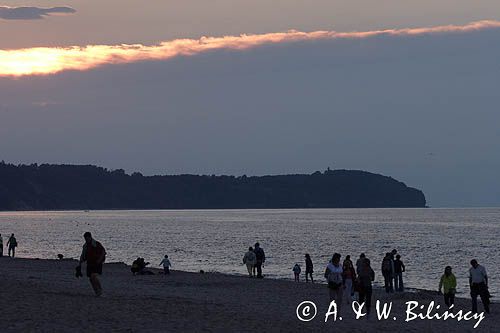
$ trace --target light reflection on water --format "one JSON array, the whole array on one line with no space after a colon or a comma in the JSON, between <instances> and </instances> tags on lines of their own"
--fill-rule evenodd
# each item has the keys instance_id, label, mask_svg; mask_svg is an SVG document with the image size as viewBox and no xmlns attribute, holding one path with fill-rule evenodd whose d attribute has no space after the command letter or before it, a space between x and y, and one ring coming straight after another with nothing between
<instances>
[{"instance_id":1,"label":"light reflection on water","mask_svg":"<svg viewBox=\"0 0 500 333\"><path fill-rule=\"evenodd\" d=\"M333 253L350 254L355 260L362 251L372 260L377 282L381 282L380 265L383 254L394 248L398 249L407 268L406 285L414 288L437 289L439 278L446 265L451 265L458 280L458 292L467 293L467 277L470 258L476 258L487 268L490 278L490 288L493 294L500 286L498 276L500 272L500 209L494 208L477 209L325 209L303 210L225 210L137 211L0 212L0 228L5 244L10 233L15 233L19 244L16 255L24 257L55 258L58 253L77 258L83 242L82 233L89 230L106 247L108 254L107 261L124 261L129 263L138 256L144 257L154 265L159 263L164 254L168 254L175 269L191 271L203 270L242 274L246 272L241 262L245 250L258 240L266 252L267 260L264 271L267 276L278 278L292 278L291 269L295 262L303 263L304 252L310 253L315 265L315 276L321 280L326 263Z\"/></svg>"}]
</instances>

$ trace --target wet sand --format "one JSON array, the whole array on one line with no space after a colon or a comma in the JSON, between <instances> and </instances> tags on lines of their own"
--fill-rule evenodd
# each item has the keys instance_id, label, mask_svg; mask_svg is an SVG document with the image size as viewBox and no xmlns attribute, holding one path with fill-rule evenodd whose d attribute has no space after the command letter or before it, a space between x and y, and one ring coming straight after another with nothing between
<instances>
[{"instance_id":1,"label":"wet sand","mask_svg":"<svg viewBox=\"0 0 500 333\"><path fill-rule=\"evenodd\" d=\"M393 309L389 320L378 320L374 308L370 318L354 319L353 311L345 303L341 312L342 320L324 322L329 302L327 286L320 284L297 283L290 281L265 279L260 280L214 273L203 274L174 271L169 277L162 274L134 276L130 273L130 267L122 263L105 264L102 282L105 294L100 299L94 296L87 278L74 278L75 260L43 260L2 257L0 261L0 319L1 331L35 332L100 331L150 332L183 331L212 331L253 332L257 331L288 332L322 331L365 332L443 332L498 332L499 310L496 304L492 304L492 313L481 322L476 330L472 329L477 320L458 322L454 320L414 320L406 323L405 302L412 300L426 305L433 300L442 305L442 297L431 291L408 292L388 295L380 290L375 290L373 298L386 302L393 302ZM302 322L297 319L295 307L305 299L317 303L318 315L311 322ZM470 299L457 299L455 312L460 309L470 311ZM316 273L318 280L322 274ZM479 299L480 312L482 307Z\"/></svg>"}]
</instances>

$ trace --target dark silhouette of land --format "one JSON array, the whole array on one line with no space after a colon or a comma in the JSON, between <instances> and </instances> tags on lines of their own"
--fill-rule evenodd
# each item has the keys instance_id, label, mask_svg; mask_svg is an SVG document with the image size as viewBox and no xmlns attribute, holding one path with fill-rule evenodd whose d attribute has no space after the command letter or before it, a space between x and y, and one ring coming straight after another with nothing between
<instances>
[{"instance_id":1,"label":"dark silhouette of land","mask_svg":"<svg viewBox=\"0 0 500 333\"><path fill-rule=\"evenodd\" d=\"M0 167L0 210L54 210L109 209L220 209L243 208L358 208L381 207L425 207L426 201L422 192L392 178L363 171L347 170L329 170L308 175L304 174L253 177L181 175L153 176L144 176L139 173L127 174L122 170L112 170L90 165L14 165L1 162Z\"/></svg>"}]
</instances>

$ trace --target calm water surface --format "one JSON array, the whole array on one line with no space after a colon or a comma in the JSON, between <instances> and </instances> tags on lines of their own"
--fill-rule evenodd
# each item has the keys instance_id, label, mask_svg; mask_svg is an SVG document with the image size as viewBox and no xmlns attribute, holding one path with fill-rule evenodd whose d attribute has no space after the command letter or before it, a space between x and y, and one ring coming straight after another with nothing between
<instances>
[{"instance_id":1,"label":"calm water surface","mask_svg":"<svg viewBox=\"0 0 500 333\"><path fill-rule=\"evenodd\" d=\"M406 285L413 288L436 289L445 265L451 265L459 281L458 292L467 292L468 261L476 257L486 268L490 277L490 290L495 294L500 287L500 209L496 208L479 209L322 209L300 210L218 210L168 211L10 212L0 213L0 228L5 244L10 233L15 233L19 244L17 254L22 257L55 258L59 252L68 257L78 257L83 242L82 233L90 230L97 240L101 241L108 251L107 261L123 261L129 263L138 256L144 257L154 265L159 263L164 254L168 254L175 269L191 271L203 270L242 274L246 271L241 262L246 249L258 240L266 252L267 259L264 271L269 278L291 278L293 263L298 262L303 265L304 252L310 253L315 265L315 274L320 280L327 261L335 251L344 255L350 254L355 260L361 252L365 252L372 262L378 285L383 279L380 272L380 264L384 253L396 248L401 255L407 269L405 276Z\"/></svg>"}]
</instances>

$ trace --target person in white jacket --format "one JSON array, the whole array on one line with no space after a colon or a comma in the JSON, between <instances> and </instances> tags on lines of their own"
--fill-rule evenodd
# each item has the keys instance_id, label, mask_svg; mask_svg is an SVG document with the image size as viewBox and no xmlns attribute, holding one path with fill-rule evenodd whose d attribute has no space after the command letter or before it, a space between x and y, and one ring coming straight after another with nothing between
<instances>
[{"instance_id":1,"label":"person in white jacket","mask_svg":"<svg viewBox=\"0 0 500 333\"><path fill-rule=\"evenodd\" d=\"M247 269L249 276L250 277L254 277L253 269L256 263L256 256L252 247L249 247L249 248L248 252L246 252L243 258L243 263L246 264Z\"/></svg>"}]
</instances>

